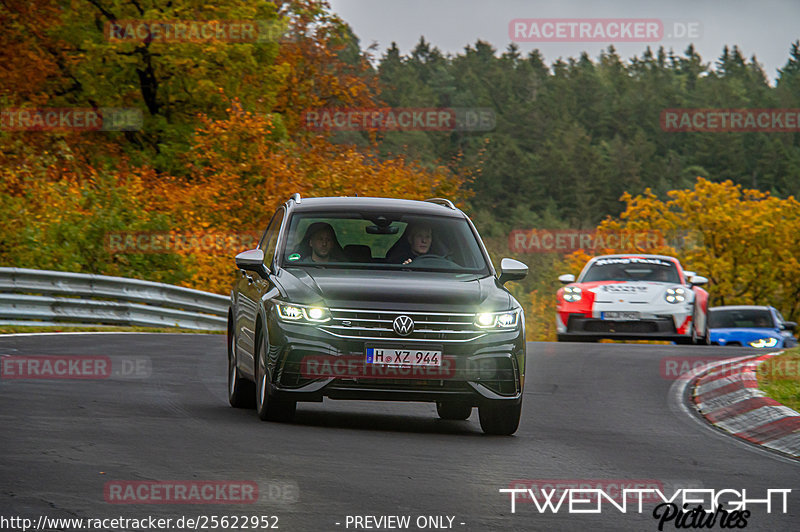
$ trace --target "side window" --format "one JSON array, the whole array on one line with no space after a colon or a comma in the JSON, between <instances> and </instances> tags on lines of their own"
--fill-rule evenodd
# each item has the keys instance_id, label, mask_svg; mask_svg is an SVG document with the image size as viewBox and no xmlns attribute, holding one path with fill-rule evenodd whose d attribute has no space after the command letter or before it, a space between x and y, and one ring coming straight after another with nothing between
<instances>
[{"instance_id":1,"label":"side window","mask_svg":"<svg viewBox=\"0 0 800 532\"><path fill-rule=\"evenodd\" d=\"M274 257L281 225L283 220L285 209L282 207L276 211L258 247L264 251L264 262L268 267L272 267Z\"/></svg>"}]
</instances>

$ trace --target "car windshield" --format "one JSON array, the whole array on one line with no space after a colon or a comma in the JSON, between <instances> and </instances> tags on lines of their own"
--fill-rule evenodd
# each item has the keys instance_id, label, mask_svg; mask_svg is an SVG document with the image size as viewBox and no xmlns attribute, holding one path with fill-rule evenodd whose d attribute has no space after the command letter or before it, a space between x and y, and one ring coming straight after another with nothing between
<instances>
[{"instance_id":1,"label":"car windshield","mask_svg":"<svg viewBox=\"0 0 800 532\"><path fill-rule=\"evenodd\" d=\"M763 309L711 309L709 312L709 328L775 328L773 320L769 310Z\"/></svg>"},{"instance_id":2,"label":"car windshield","mask_svg":"<svg viewBox=\"0 0 800 532\"><path fill-rule=\"evenodd\" d=\"M642 258L625 257L621 258L606 258L595 261L584 274L579 282L608 281L651 281L678 284L682 284L677 268L674 262L667 260L652 258Z\"/></svg>"},{"instance_id":3,"label":"car windshield","mask_svg":"<svg viewBox=\"0 0 800 532\"><path fill-rule=\"evenodd\" d=\"M489 269L476 236L464 218L430 216L402 213L368 211L364 212L296 213L291 216L287 238L280 252L282 267L316 267L439 271L488 274Z\"/></svg>"}]
</instances>

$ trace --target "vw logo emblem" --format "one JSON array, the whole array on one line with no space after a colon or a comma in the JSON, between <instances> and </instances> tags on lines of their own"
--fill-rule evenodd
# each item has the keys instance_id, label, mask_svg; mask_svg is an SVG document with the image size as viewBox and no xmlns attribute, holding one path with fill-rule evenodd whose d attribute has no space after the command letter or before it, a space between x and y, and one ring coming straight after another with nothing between
<instances>
[{"instance_id":1,"label":"vw logo emblem","mask_svg":"<svg viewBox=\"0 0 800 532\"><path fill-rule=\"evenodd\" d=\"M402 315L395 318L393 322L393 328L396 333L401 336L406 336L412 333L414 329L414 324L413 320L409 316Z\"/></svg>"}]
</instances>

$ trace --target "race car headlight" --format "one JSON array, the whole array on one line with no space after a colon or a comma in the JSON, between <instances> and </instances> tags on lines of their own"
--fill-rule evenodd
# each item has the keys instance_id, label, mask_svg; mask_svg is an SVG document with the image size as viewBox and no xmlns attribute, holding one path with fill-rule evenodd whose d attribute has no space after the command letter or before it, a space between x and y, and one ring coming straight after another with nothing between
<instances>
[{"instance_id":1,"label":"race car headlight","mask_svg":"<svg viewBox=\"0 0 800 532\"><path fill-rule=\"evenodd\" d=\"M748 343L750 346L756 348L768 348L775 347L778 343L778 339L773 337L768 338L762 338Z\"/></svg>"},{"instance_id":2,"label":"race car headlight","mask_svg":"<svg viewBox=\"0 0 800 532\"><path fill-rule=\"evenodd\" d=\"M330 312L327 308L300 305L284 304L277 304L277 311L280 318L284 320L297 322L320 323L326 322L331 319Z\"/></svg>"},{"instance_id":3,"label":"race car headlight","mask_svg":"<svg viewBox=\"0 0 800 532\"><path fill-rule=\"evenodd\" d=\"M512 311L489 313L480 313L476 314L475 325L484 329L511 329L517 326L519 319L519 311L516 310Z\"/></svg>"},{"instance_id":4,"label":"race car headlight","mask_svg":"<svg viewBox=\"0 0 800 532\"><path fill-rule=\"evenodd\" d=\"M684 302L686 299L686 291L682 288L671 288L666 290L665 295L665 300L669 303L675 304Z\"/></svg>"},{"instance_id":5,"label":"race car headlight","mask_svg":"<svg viewBox=\"0 0 800 532\"><path fill-rule=\"evenodd\" d=\"M574 286L566 286L563 290L563 297L564 301L569 302L575 302L579 301L582 297L582 291L580 287Z\"/></svg>"}]
</instances>

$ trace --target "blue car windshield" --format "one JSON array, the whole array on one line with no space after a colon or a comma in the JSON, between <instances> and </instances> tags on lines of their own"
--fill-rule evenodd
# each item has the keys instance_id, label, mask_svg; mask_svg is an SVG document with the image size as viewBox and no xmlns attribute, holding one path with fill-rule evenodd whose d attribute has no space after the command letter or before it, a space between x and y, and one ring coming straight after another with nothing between
<instances>
[{"instance_id":1,"label":"blue car windshield","mask_svg":"<svg viewBox=\"0 0 800 532\"><path fill-rule=\"evenodd\" d=\"M775 328L771 314L767 309L718 309L709 311L709 328L713 329L724 328Z\"/></svg>"}]
</instances>

